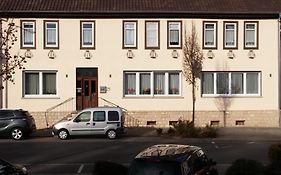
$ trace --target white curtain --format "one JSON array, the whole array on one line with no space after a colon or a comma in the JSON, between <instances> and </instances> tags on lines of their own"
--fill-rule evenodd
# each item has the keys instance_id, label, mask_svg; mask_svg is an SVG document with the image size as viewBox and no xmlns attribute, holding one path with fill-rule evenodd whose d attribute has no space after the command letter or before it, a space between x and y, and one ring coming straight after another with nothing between
<instances>
[{"instance_id":1,"label":"white curtain","mask_svg":"<svg viewBox=\"0 0 281 175\"><path fill-rule=\"evenodd\" d=\"M135 40L134 42L134 40L135 36L134 38L135 32L134 23L126 23L125 26L125 32L124 37L125 45L134 45Z\"/></svg>"},{"instance_id":2,"label":"white curtain","mask_svg":"<svg viewBox=\"0 0 281 175\"><path fill-rule=\"evenodd\" d=\"M169 76L169 94L179 94L179 74L177 73L170 73Z\"/></svg>"},{"instance_id":3,"label":"white curtain","mask_svg":"<svg viewBox=\"0 0 281 175\"><path fill-rule=\"evenodd\" d=\"M43 94L50 94L55 95L56 93L56 73L43 73Z\"/></svg>"},{"instance_id":4,"label":"white curtain","mask_svg":"<svg viewBox=\"0 0 281 175\"><path fill-rule=\"evenodd\" d=\"M205 45L214 45L214 36L215 38L214 29L214 25L212 24L206 24L205 29Z\"/></svg>"},{"instance_id":5,"label":"white curtain","mask_svg":"<svg viewBox=\"0 0 281 175\"><path fill-rule=\"evenodd\" d=\"M148 73L141 73L140 76L140 94L151 94L150 85L150 79L151 81L150 77L150 74Z\"/></svg>"},{"instance_id":6,"label":"white curtain","mask_svg":"<svg viewBox=\"0 0 281 175\"><path fill-rule=\"evenodd\" d=\"M55 45L56 43L56 24L47 24L47 32L46 30L47 34L47 44L51 45Z\"/></svg>"},{"instance_id":7,"label":"white curtain","mask_svg":"<svg viewBox=\"0 0 281 175\"><path fill-rule=\"evenodd\" d=\"M146 30L147 34L146 32L146 46L151 47L157 47L158 45L158 23L154 23L150 22L152 23L147 23Z\"/></svg>"},{"instance_id":8,"label":"white curtain","mask_svg":"<svg viewBox=\"0 0 281 175\"><path fill-rule=\"evenodd\" d=\"M34 95L39 94L39 73L25 73L25 95Z\"/></svg>"},{"instance_id":9,"label":"white curtain","mask_svg":"<svg viewBox=\"0 0 281 175\"><path fill-rule=\"evenodd\" d=\"M154 94L164 94L165 92L165 73L155 73L154 76Z\"/></svg>"},{"instance_id":10,"label":"white curtain","mask_svg":"<svg viewBox=\"0 0 281 175\"><path fill-rule=\"evenodd\" d=\"M226 25L226 27L225 31L226 29L225 33L226 31L225 36L225 43L226 41L225 45L228 46L234 46L235 42L235 29L234 25Z\"/></svg>"},{"instance_id":11,"label":"white curtain","mask_svg":"<svg viewBox=\"0 0 281 175\"><path fill-rule=\"evenodd\" d=\"M202 76L202 88L203 94L214 94L214 74L212 73L203 73Z\"/></svg>"},{"instance_id":12,"label":"white curtain","mask_svg":"<svg viewBox=\"0 0 281 175\"><path fill-rule=\"evenodd\" d=\"M231 76L231 93L234 94L243 94L243 73L232 73Z\"/></svg>"},{"instance_id":13,"label":"white curtain","mask_svg":"<svg viewBox=\"0 0 281 175\"><path fill-rule=\"evenodd\" d=\"M258 73L247 73L246 78L246 80L247 84L246 82L247 88L246 86L247 90L247 94L258 94L259 90L258 92L259 87L258 89L259 86Z\"/></svg>"},{"instance_id":14,"label":"white curtain","mask_svg":"<svg viewBox=\"0 0 281 175\"><path fill-rule=\"evenodd\" d=\"M229 80L228 73L217 73L217 94L229 94L229 88L228 83L229 85Z\"/></svg>"},{"instance_id":15,"label":"white curtain","mask_svg":"<svg viewBox=\"0 0 281 175\"><path fill-rule=\"evenodd\" d=\"M33 28L33 24L24 24L23 29L23 35L24 35L23 37L24 45L33 45L33 32L34 34Z\"/></svg>"},{"instance_id":16,"label":"white curtain","mask_svg":"<svg viewBox=\"0 0 281 175\"><path fill-rule=\"evenodd\" d=\"M134 95L136 94L136 74L134 73L130 73L132 74L125 74L125 94L129 94Z\"/></svg>"},{"instance_id":17,"label":"white curtain","mask_svg":"<svg viewBox=\"0 0 281 175\"><path fill-rule=\"evenodd\" d=\"M170 45L179 45L179 24L171 24L169 25L170 29Z\"/></svg>"},{"instance_id":18,"label":"white curtain","mask_svg":"<svg viewBox=\"0 0 281 175\"><path fill-rule=\"evenodd\" d=\"M91 45L93 44L92 37L93 33L92 24L83 24L83 45Z\"/></svg>"}]
</instances>

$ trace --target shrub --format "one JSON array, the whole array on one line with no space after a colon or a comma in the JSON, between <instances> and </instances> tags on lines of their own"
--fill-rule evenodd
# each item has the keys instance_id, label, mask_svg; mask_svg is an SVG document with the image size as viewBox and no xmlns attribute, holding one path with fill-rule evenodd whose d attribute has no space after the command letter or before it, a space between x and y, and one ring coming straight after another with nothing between
<instances>
[{"instance_id":1,"label":"shrub","mask_svg":"<svg viewBox=\"0 0 281 175\"><path fill-rule=\"evenodd\" d=\"M254 160L244 159L237 159L228 169L227 168L226 175L264 175L264 168L262 164L261 163Z\"/></svg>"},{"instance_id":2,"label":"shrub","mask_svg":"<svg viewBox=\"0 0 281 175\"><path fill-rule=\"evenodd\" d=\"M159 136L161 136L163 132L163 129L161 128L157 128L156 130L156 134Z\"/></svg>"},{"instance_id":3,"label":"shrub","mask_svg":"<svg viewBox=\"0 0 281 175\"><path fill-rule=\"evenodd\" d=\"M216 137L217 135L217 130L214 128L207 126L202 128L200 127L194 127L192 123L192 122L185 120L180 120L175 124L173 126L175 131L175 135L176 135L184 137L192 137L196 138L200 137L204 138L209 137Z\"/></svg>"},{"instance_id":4,"label":"shrub","mask_svg":"<svg viewBox=\"0 0 281 175\"><path fill-rule=\"evenodd\" d=\"M167 134L171 136L174 136L176 132L176 130L174 128L170 127L169 128L167 131Z\"/></svg>"}]
</instances>

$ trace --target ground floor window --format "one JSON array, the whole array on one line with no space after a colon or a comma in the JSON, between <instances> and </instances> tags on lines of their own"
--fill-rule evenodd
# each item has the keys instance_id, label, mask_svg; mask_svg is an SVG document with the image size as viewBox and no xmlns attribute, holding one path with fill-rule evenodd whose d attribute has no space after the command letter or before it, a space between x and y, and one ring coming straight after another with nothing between
<instances>
[{"instance_id":1,"label":"ground floor window","mask_svg":"<svg viewBox=\"0 0 281 175\"><path fill-rule=\"evenodd\" d=\"M33 96L46 96L57 95L57 71L24 71L23 74L23 95L24 97Z\"/></svg>"},{"instance_id":2,"label":"ground floor window","mask_svg":"<svg viewBox=\"0 0 281 175\"><path fill-rule=\"evenodd\" d=\"M231 96L240 95L260 95L260 86L261 88L260 80L260 76L261 72L202 72L202 76L201 83L202 88L201 91L203 96L206 95L233 95Z\"/></svg>"},{"instance_id":3,"label":"ground floor window","mask_svg":"<svg viewBox=\"0 0 281 175\"><path fill-rule=\"evenodd\" d=\"M181 72L179 71L155 71L141 72L128 71L124 72L124 95L127 96L179 96L181 91Z\"/></svg>"}]
</instances>

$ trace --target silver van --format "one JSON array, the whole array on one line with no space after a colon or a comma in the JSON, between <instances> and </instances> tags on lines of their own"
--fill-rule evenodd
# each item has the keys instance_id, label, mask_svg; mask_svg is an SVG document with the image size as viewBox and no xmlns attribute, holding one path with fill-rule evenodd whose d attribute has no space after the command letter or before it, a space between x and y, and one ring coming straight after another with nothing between
<instances>
[{"instance_id":1,"label":"silver van","mask_svg":"<svg viewBox=\"0 0 281 175\"><path fill-rule=\"evenodd\" d=\"M110 139L114 139L119 135L124 133L123 120L122 110L117 107L97 107L93 108L85 109L80 112L73 118L67 121L63 121L56 123L53 127L53 135L58 135L59 138L64 140L70 137L68 136L81 135L106 135Z\"/></svg>"}]
</instances>

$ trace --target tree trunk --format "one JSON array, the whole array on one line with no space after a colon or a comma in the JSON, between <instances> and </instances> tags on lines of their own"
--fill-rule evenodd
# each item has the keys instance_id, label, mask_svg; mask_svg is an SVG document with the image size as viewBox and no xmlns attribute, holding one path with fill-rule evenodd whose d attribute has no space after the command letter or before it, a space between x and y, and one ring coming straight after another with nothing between
<instances>
[{"instance_id":1,"label":"tree trunk","mask_svg":"<svg viewBox=\"0 0 281 175\"><path fill-rule=\"evenodd\" d=\"M195 78L193 76L192 90L192 124L194 128L195 126L195 103L196 99L195 94L195 80L194 82Z\"/></svg>"}]
</instances>

